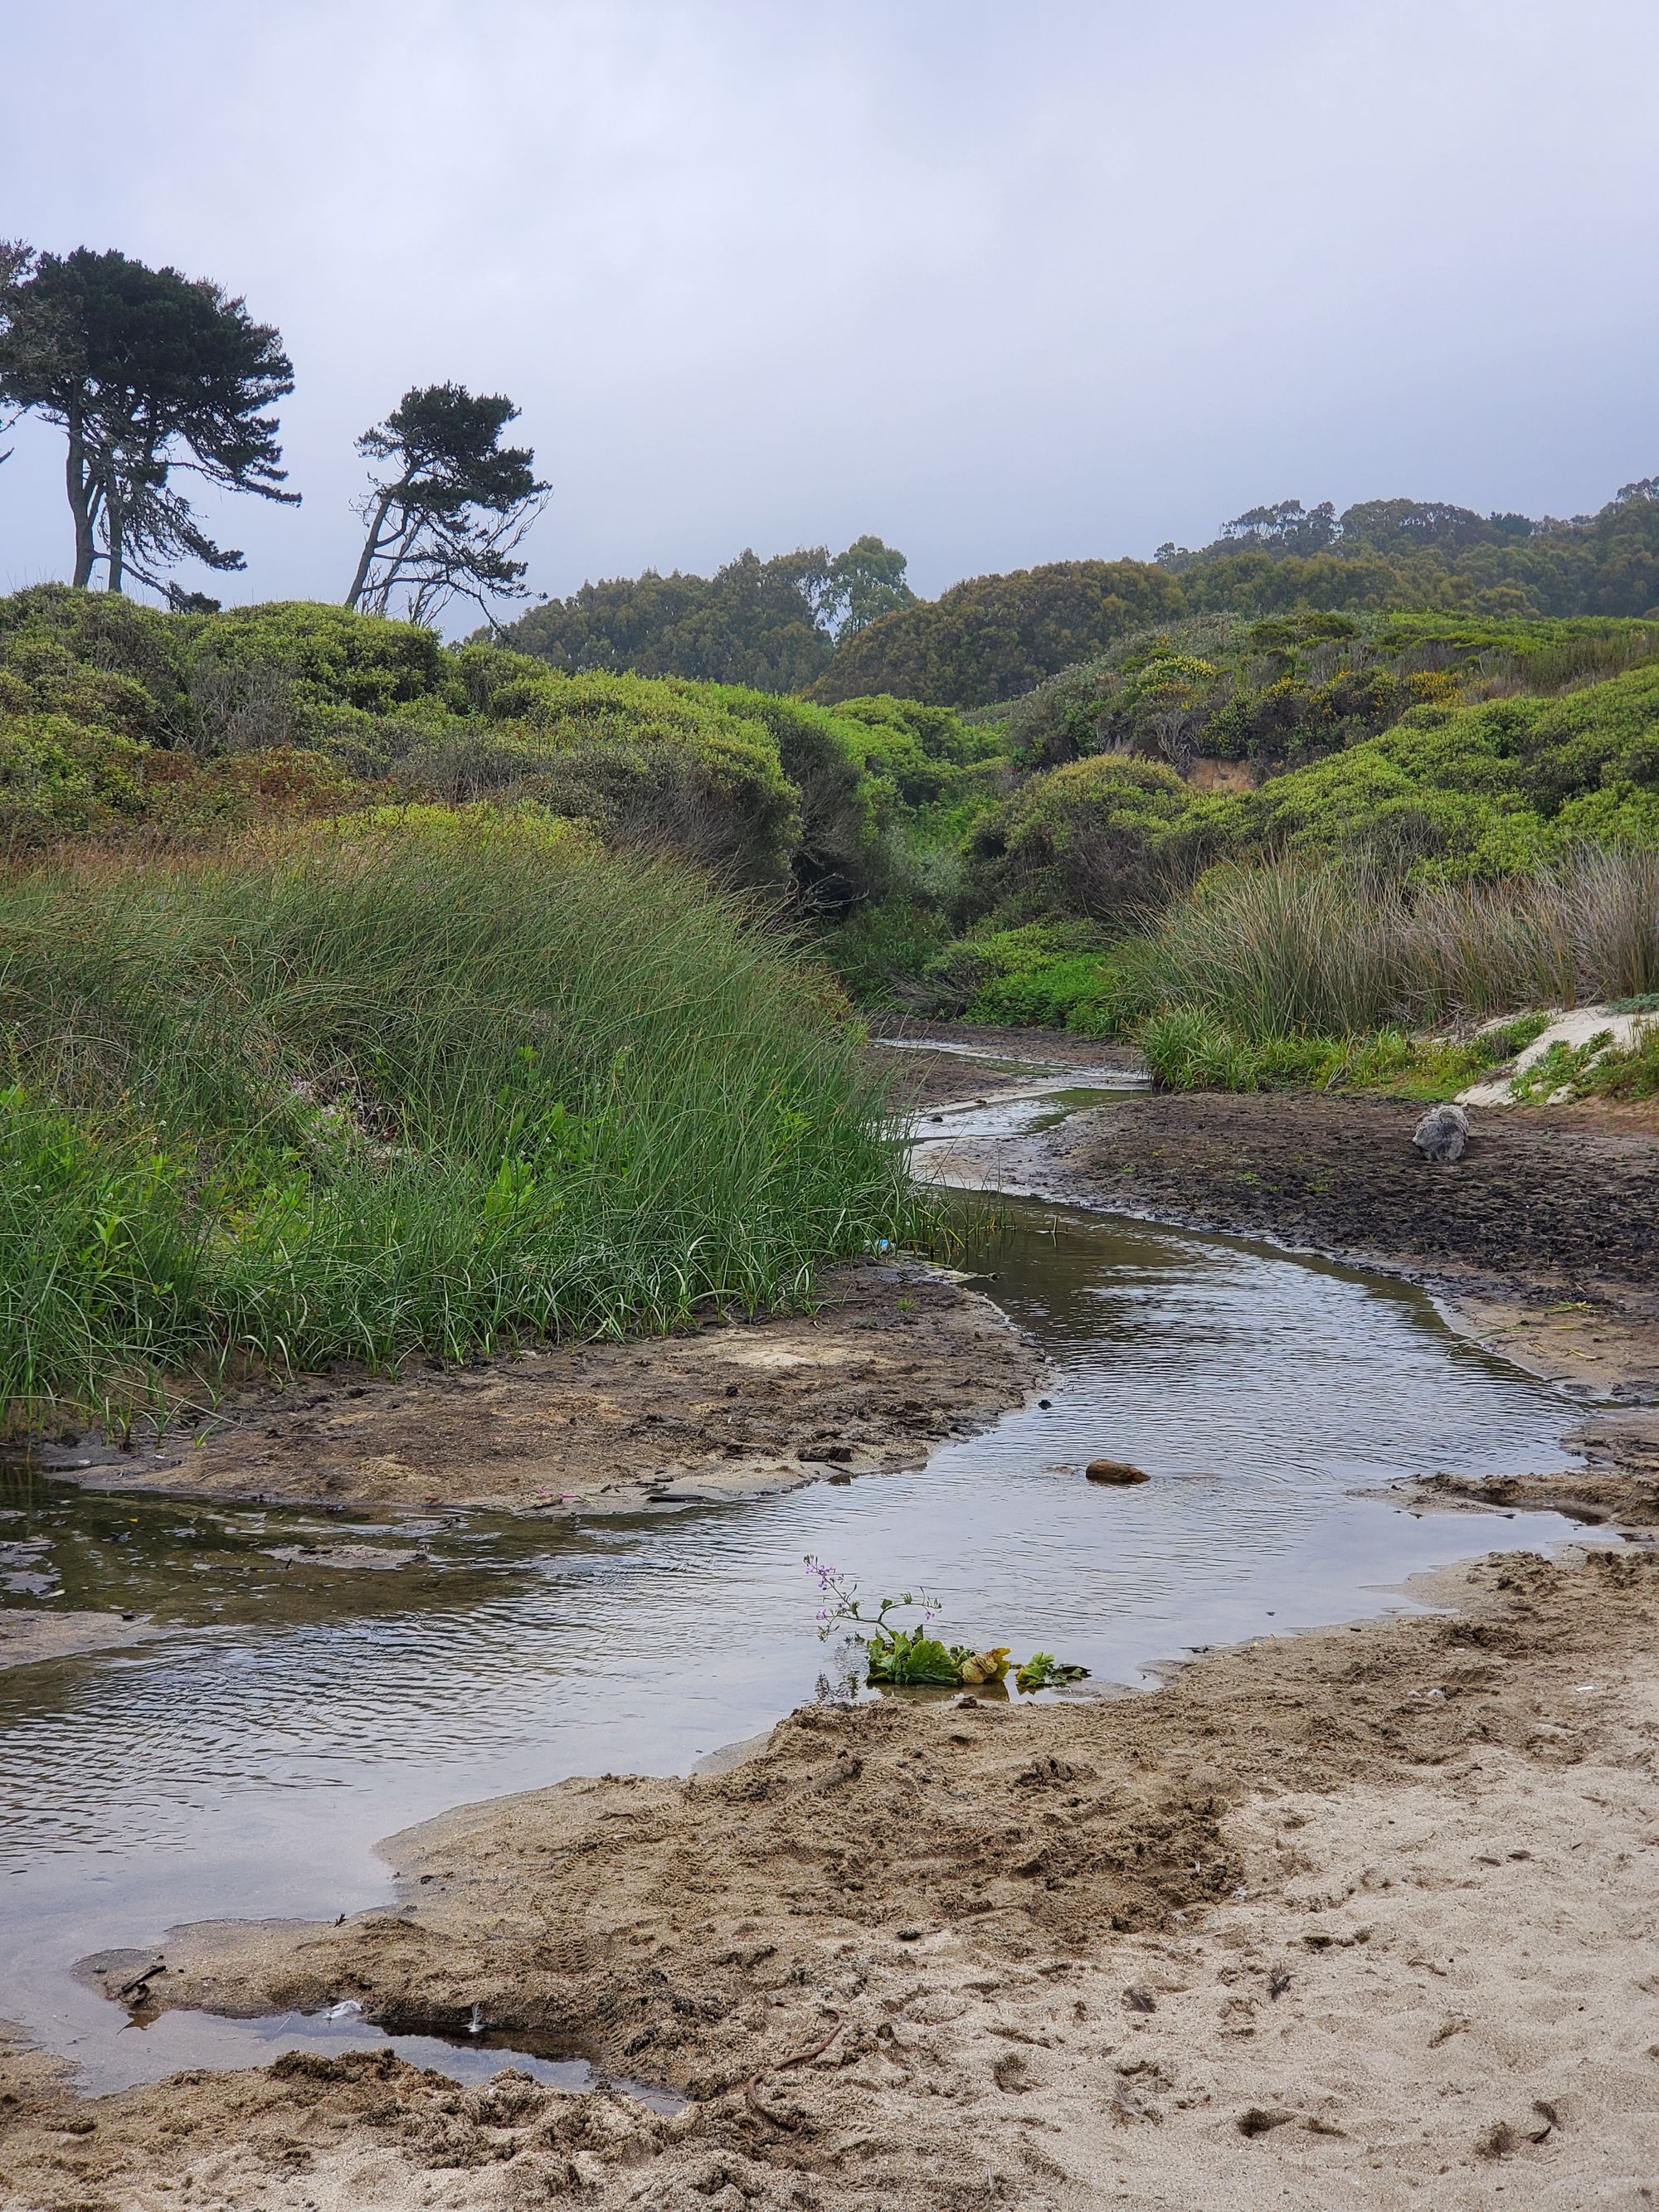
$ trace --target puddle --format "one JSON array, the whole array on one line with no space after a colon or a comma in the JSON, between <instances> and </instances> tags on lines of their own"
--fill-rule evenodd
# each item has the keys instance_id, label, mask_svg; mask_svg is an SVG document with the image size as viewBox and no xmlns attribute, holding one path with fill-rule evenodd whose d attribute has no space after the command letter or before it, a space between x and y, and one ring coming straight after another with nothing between
<instances>
[{"instance_id":1,"label":"puddle","mask_svg":"<svg viewBox=\"0 0 1659 2212\"><path fill-rule=\"evenodd\" d=\"M872 1591L928 1587L962 1641L1048 1649L1121 1683L1190 1648L1397 1608L1410 1573L1494 1547L1542 1548L1576 1532L1556 1516L1410 1516L1397 1503L1352 1494L1417 1472L1551 1472L1577 1464L1559 1449L1564 1401L1449 1331L1414 1287L1230 1241L1012 1203L1006 1232L977 1255L988 1288L1053 1356L1045 1397L910 1474L812 1486L780 1497L585 1524L466 1513L415 1522L92 1492L18 1472L0 1479L0 1509L19 1572L49 1576L58 1599L10 1594L8 1605L129 1609L169 1629L157 1642L0 1674L0 2013L79 2063L88 2087L109 2088L193 2064L252 2063L281 2048L341 2047L337 2023L162 2018L143 2031L67 1972L87 1952L156 1942L176 1922L222 1917L327 1917L385 1902L391 1887L375 1840L457 1804L599 1771L680 1771L806 1698L844 1692L845 1665L817 1639L803 1554L829 1559ZM1132 1491L1090 1486L1079 1469L1094 1456L1133 1460L1153 1479ZM501 2051L443 2047L448 2066L518 2063ZM341 1571L348 1547L385 1560L372 1571ZM1043 1091L1030 1110L1065 1112L1063 1094ZM354 2048L386 2040L348 2021Z\"/></svg>"},{"instance_id":2,"label":"puddle","mask_svg":"<svg viewBox=\"0 0 1659 2212\"><path fill-rule=\"evenodd\" d=\"M434 2071L468 2086L482 2086L504 2069L514 2069L556 2091L576 2094L602 2087L622 2092L667 2118L684 2109L687 2100L672 2090L603 2073L584 2059L521 2046L513 2035L484 2028L465 2038L387 2033L356 2016L355 2005L311 2014L291 2012L252 2019L232 2019L184 2009L161 2014L142 2026L134 2021L119 2031L126 2038L141 2039L143 2057L134 2079L153 2079L189 2069L225 2069L267 2064L281 2056L301 2051L333 2058L352 2051L390 2051L411 2064Z\"/></svg>"}]
</instances>

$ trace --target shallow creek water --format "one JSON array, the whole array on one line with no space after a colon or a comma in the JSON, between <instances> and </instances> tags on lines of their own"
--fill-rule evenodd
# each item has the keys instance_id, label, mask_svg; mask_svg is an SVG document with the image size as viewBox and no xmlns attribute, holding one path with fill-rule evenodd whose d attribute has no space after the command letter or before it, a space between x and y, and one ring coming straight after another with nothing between
<instances>
[{"instance_id":1,"label":"shallow creek water","mask_svg":"<svg viewBox=\"0 0 1659 2212\"><path fill-rule=\"evenodd\" d=\"M389 1899L376 1839L456 1804L599 1771L678 1771L814 1695L845 1693L845 1661L817 1640L803 1555L824 1557L875 1591L926 1586L945 1598L946 1629L966 1641L1052 1650L1109 1683L1146 1684L1152 1663L1206 1645L1399 1608L1405 1577L1495 1547L1540 1547L1574 1533L1554 1516L1414 1516L1362 1492L1411 1473L1549 1471L1572 1464L1559 1443L1567 1404L1451 1333L1413 1287L1229 1241L1017 1203L978 1257L985 1287L1052 1357L1042 1397L907 1475L817 1482L786 1496L588 1521L466 1513L399 1522L77 1490L21 1470L0 1476L0 1537L58 1598L24 1587L0 1602L131 1608L167 1631L153 1644L0 1674L0 2014L81 2063L85 2087L106 2089L191 2065L260 2063L286 2048L337 2049L384 2039L358 2020L237 2022L169 2014L143 2030L68 1972L88 1952L155 1943L173 1923L219 1917L329 1917ZM404 1566L349 1571L271 1556L289 1545L349 1540L418 1549ZM486 2038L460 2050L400 2038L407 2054L473 2079L507 2060ZM1079 1468L1097 1455L1135 1461L1155 1479L1127 1492L1088 1486ZM1010 1133L1076 1103L1071 1097L991 1108L972 1127ZM534 2070L576 2087L587 2069L542 2055Z\"/></svg>"}]
</instances>

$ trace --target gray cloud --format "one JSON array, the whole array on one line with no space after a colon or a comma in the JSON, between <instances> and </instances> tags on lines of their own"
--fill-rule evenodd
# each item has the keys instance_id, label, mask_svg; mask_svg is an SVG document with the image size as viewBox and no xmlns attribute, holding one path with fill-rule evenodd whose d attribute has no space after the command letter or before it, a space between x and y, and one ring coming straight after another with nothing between
<instances>
[{"instance_id":1,"label":"gray cloud","mask_svg":"<svg viewBox=\"0 0 1659 2212\"><path fill-rule=\"evenodd\" d=\"M351 569L356 434L413 382L450 377L513 393L556 497L532 544L537 587L562 594L584 579L878 532L908 551L919 587L1042 559L1197 542L1258 498L1418 495L1559 514L1597 505L1621 482L1659 467L1651 364L1659 350L1659 163L1650 115L1659 17L1647 0L1179 0L1155 9L1121 0L858 0L810 10L775 0L426 0L424 4L96 1L9 26L0 100L0 228L57 250L86 241L217 276L284 331L300 380L283 420L298 513L234 501L218 523L251 560L229 596L337 595ZM56 438L33 429L0 473L0 587L64 573L69 542Z\"/></svg>"}]
</instances>

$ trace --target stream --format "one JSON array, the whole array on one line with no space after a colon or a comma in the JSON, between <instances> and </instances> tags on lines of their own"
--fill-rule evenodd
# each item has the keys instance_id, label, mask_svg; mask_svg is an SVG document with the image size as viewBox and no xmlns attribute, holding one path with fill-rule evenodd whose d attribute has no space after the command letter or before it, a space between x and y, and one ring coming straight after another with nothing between
<instances>
[{"instance_id":1,"label":"stream","mask_svg":"<svg viewBox=\"0 0 1659 2212\"><path fill-rule=\"evenodd\" d=\"M166 1630L155 1642L0 1673L0 2015L78 2063L82 2087L103 2091L187 2067L261 2063L285 2048L332 2050L387 2040L355 2018L236 2021L180 2012L141 2027L70 1971L88 1953L155 1943L175 1922L228 1917L335 1917L391 1898L376 1840L457 1804L597 1771L678 1772L810 1698L848 1693L847 1653L817 1640L805 1554L825 1558L872 1592L924 1588L943 1597L947 1634L1083 1662L1101 1684L1139 1686L1193 1649L1411 1607L1406 1577L1498 1547L1542 1548L1580 1532L1558 1516L1414 1514L1367 1492L1410 1474L1552 1472L1576 1464L1559 1444L1571 1402L1455 1334L1413 1286L1241 1242L1014 1201L972 1256L982 1285L1050 1354L1042 1397L908 1474L822 1480L783 1496L585 1520L456 1512L405 1521L81 1490L20 1467L0 1474L0 1557L26 1563L0 1604L126 1608ZM927 1135L1021 1133L1095 1095L1054 1084L1042 1095L973 1108ZM348 1571L273 1553L346 1539L416 1550L403 1566ZM404 2054L472 2080L508 2060L487 2034L469 2046L395 2038ZM1130 1491L1091 1486L1079 1470L1093 1456L1133 1460L1154 1479ZM571 2087L591 2079L583 2063L530 2051L515 2061Z\"/></svg>"}]
</instances>

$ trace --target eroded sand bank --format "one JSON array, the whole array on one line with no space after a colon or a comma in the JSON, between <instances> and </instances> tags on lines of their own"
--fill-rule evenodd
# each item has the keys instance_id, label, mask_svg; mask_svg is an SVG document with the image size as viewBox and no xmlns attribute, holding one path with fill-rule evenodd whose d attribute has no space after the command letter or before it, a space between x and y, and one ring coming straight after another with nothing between
<instances>
[{"instance_id":1,"label":"eroded sand bank","mask_svg":"<svg viewBox=\"0 0 1659 2212\"><path fill-rule=\"evenodd\" d=\"M633 1511L652 1497L733 1498L787 1489L837 1468L871 1474L919 1464L939 1441L985 1426L1032 1385L1041 1359L994 1304L942 1272L915 1264L865 1264L828 1271L814 1312L703 1327L663 1338L540 1347L466 1367L413 1362L395 1379L352 1371L242 1389L225 1399L199 1431L173 1430L154 1449L120 1449L79 1437L40 1449L38 1464L92 1486L309 1503Z\"/></svg>"},{"instance_id":2,"label":"eroded sand bank","mask_svg":"<svg viewBox=\"0 0 1659 2212\"><path fill-rule=\"evenodd\" d=\"M1659 2165L1659 2000L1653 1765L1659 1739L1659 1553L1628 1546L1559 1565L1525 1554L1477 1565L1459 1583L1456 1612L1267 1641L1194 1663L1152 1695L1021 1709L980 1701L806 1709L781 1723L761 1755L725 1774L679 1781L592 1780L455 1813L392 1842L404 1903L333 1926L216 1926L177 1934L129 2003L266 2011L356 1998L385 2025L463 2027L477 2004L490 2024L558 2036L619 2071L678 2087L693 2102L668 2121L619 2095L568 2099L511 2080L490 2095L370 2054L174 2081L77 2106L39 2059L11 2061L0 2158L17 2205L542 2205L839 2208L1341 2205L1638 2205Z\"/></svg>"}]
</instances>

